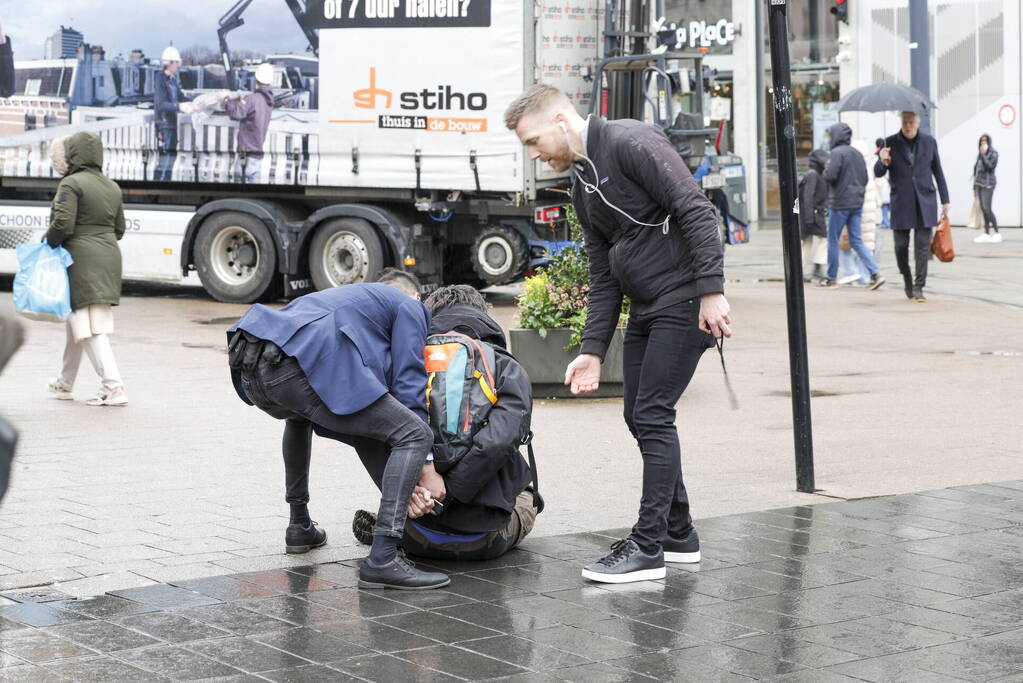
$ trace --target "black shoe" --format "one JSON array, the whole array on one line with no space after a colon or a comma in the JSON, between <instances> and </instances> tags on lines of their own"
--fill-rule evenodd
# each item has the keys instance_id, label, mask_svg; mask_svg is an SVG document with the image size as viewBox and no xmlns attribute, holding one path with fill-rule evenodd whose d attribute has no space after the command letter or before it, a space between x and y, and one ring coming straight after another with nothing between
<instances>
[{"instance_id":1,"label":"black shoe","mask_svg":"<svg viewBox=\"0 0 1023 683\"><path fill-rule=\"evenodd\" d=\"M835 280L829 279L824 279L818 283L818 286L824 288L837 288L838 284Z\"/></svg>"},{"instance_id":2,"label":"black shoe","mask_svg":"<svg viewBox=\"0 0 1023 683\"><path fill-rule=\"evenodd\" d=\"M582 578L605 583L624 583L666 578L665 555L661 549L654 555L645 554L632 539L624 539L614 543L611 547L612 552L595 563L587 566L582 571Z\"/></svg>"},{"instance_id":3,"label":"black shoe","mask_svg":"<svg viewBox=\"0 0 1023 683\"><path fill-rule=\"evenodd\" d=\"M311 522L306 526L291 523L286 530L286 554L302 554L326 544L327 538L326 532L318 528L315 522Z\"/></svg>"},{"instance_id":4,"label":"black shoe","mask_svg":"<svg viewBox=\"0 0 1023 683\"><path fill-rule=\"evenodd\" d=\"M427 590L444 587L450 584L450 579L448 575L438 572L427 572L417 569L414 564L407 559L403 551L399 549L394 559L381 567L371 564L368 557L360 561L358 588L369 589Z\"/></svg>"},{"instance_id":5,"label":"black shoe","mask_svg":"<svg viewBox=\"0 0 1023 683\"><path fill-rule=\"evenodd\" d=\"M866 287L871 290L875 290L879 288L886 281L884 277L878 272L872 275L869 283Z\"/></svg>"},{"instance_id":6,"label":"black shoe","mask_svg":"<svg viewBox=\"0 0 1023 683\"><path fill-rule=\"evenodd\" d=\"M912 297L916 302L921 303L925 303L927 300L923 292L922 288L915 287L912 291L913 297Z\"/></svg>"},{"instance_id":7,"label":"black shoe","mask_svg":"<svg viewBox=\"0 0 1023 683\"><path fill-rule=\"evenodd\" d=\"M353 518L352 528L353 534L360 543L366 545L372 545L376 521L375 515L365 510L357 510Z\"/></svg>"},{"instance_id":8,"label":"black shoe","mask_svg":"<svg viewBox=\"0 0 1023 683\"><path fill-rule=\"evenodd\" d=\"M681 540L677 540L668 535L662 543L662 548L665 562L676 563L696 563L700 562L701 558L699 538L695 529L691 529L689 533Z\"/></svg>"},{"instance_id":9,"label":"black shoe","mask_svg":"<svg viewBox=\"0 0 1023 683\"><path fill-rule=\"evenodd\" d=\"M904 291L908 299L912 300L914 298L913 293L914 295L914 289L911 280L904 280Z\"/></svg>"}]
</instances>

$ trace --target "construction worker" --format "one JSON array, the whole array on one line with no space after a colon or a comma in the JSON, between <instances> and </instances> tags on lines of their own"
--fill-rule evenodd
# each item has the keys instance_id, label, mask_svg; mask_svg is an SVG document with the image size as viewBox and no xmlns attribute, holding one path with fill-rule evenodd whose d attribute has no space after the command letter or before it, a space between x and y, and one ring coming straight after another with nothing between
<instances>
[{"instance_id":1,"label":"construction worker","mask_svg":"<svg viewBox=\"0 0 1023 683\"><path fill-rule=\"evenodd\" d=\"M178 112L182 102L188 102L192 99L183 93L178 76L178 72L181 62L181 56L177 48L170 46L163 51L161 59L163 70L154 80L154 118L159 154L159 159L153 180L170 180L177 149L177 134Z\"/></svg>"}]
</instances>

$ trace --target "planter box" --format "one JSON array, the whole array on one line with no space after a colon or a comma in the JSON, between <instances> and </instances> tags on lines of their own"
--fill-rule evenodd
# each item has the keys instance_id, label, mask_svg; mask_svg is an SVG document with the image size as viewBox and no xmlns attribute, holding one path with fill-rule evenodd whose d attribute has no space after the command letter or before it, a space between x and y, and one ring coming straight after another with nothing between
<instances>
[{"instance_id":1,"label":"planter box","mask_svg":"<svg viewBox=\"0 0 1023 683\"><path fill-rule=\"evenodd\" d=\"M602 398L623 396L623 379L622 356L624 329L618 328L608 348L602 368L600 386L596 392L578 396L571 394L570 387L564 385L565 368L578 354L579 346L564 350L573 333L567 329L549 329L545 338L541 338L538 331L529 329L510 329L509 336L511 351L530 376L534 398Z\"/></svg>"}]
</instances>

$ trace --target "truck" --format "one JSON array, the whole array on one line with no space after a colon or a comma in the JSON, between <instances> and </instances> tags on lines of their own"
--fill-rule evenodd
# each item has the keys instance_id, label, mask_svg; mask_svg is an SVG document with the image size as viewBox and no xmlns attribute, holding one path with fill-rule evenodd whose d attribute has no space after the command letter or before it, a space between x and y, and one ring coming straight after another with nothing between
<instances>
[{"instance_id":1,"label":"truck","mask_svg":"<svg viewBox=\"0 0 1023 683\"><path fill-rule=\"evenodd\" d=\"M541 81L561 87L583 114L643 118L666 130L721 210L723 240L743 242L745 190L741 159L703 153L710 130L704 126L700 54L647 54L638 32L618 31L613 19L639 16L640 1L620 13L618 3L583 0L284 0L279 28L305 37L307 55L272 54L273 44L257 59L244 63L230 55L225 34L244 28L241 14L251 0L240 0L220 19L220 63L185 65L180 78L190 96L252 85L254 68L263 59L274 64L275 105L256 184L244 182L244 153L237 151L237 126L217 105L177 116L177 150L161 160L152 110L152 84L162 67L134 53L131 60L110 60L83 40L75 56L44 62L16 61L18 92L0 105L0 113L29 107L43 98L66 102L69 121L0 136L0 272L15 272L14 245L37 237L46 228L49 201L59 180L49 163L49 143L76 130L93 130L105 143L104 172L123 188L128 232L122 243L125 278L198 284L219 301L247 303L374 279L385 266L414 272L428 289L456 281L482 286L511 283L546 262L548 253L567 240L564 212L570 180L529 157L501 119L505 106L528 86ZM146 1L131 10L144 15Z\"/></svg>"}]
</instances>

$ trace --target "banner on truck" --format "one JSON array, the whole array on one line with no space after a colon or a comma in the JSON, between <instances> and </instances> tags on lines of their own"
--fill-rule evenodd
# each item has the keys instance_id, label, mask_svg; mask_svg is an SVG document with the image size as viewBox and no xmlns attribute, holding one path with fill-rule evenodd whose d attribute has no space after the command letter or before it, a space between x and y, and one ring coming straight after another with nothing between
<instances>
[{"instance_id":1,"label":"banner on truck","mask_svg":"<svg viewBox=\"0 0 1023 683\"><path fill-rule=\"evenodd\" d=\"M307 4L306 27L313 29L362 28L469 27L485 27L491 25L491 0L310 0Z\"/></svg>"},{"instance_id":2,"label":"banner on truck","mask_svg":"<svg viewBox=\"0 0 1023 683\"><path fill-rule=\"evenodd\" d=\"M329 185L475 190L478 172L479 187L493 191L517 191L522 189L522 150L515 135L503 127L503 110L524 88L524 63L523 2L482 3L490 25L436 24L409 26L405 18L389 17L374 29L325 28L320 31L320 61L322 74L320 98L320 184ZM400 14L407 9L405 1L385 3ZM478 0L463 5L468 12ZM422 5L438 6L433 0Z\"/></svg>"}]
</instances>

